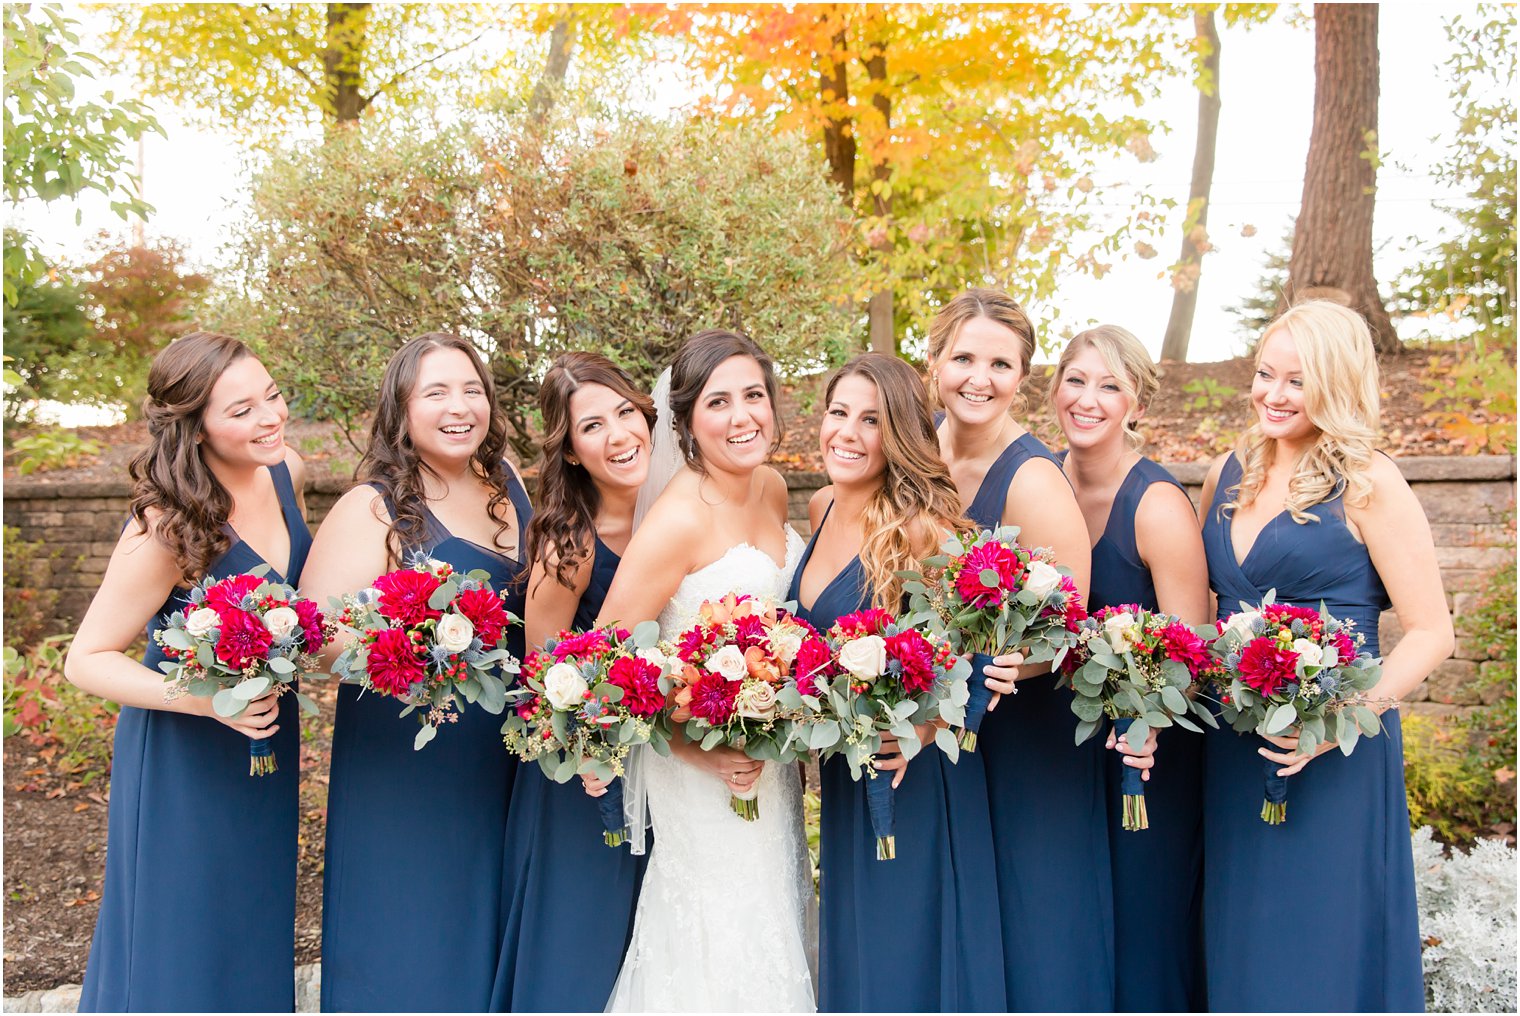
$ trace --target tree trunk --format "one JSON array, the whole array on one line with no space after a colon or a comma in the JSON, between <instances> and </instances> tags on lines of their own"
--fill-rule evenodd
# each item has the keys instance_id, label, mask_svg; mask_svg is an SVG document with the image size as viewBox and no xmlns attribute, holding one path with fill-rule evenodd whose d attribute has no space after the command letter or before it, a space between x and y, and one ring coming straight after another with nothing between
<instances>
[{"instance_id":1,"label":"tree trunk","mask_svg":"<svg viewBox=\"0 0 1520 1016\"><path fill-rule=\"evenodd\" d=\"M871 351L892 354L897 352L892 288L890 284L871 296L868 306L869 338ZM864 61L868 77L873 86L871 104L882 119L883 138L890 136L891 120L891 99L887 91L887 76L884 41L877 41ZM873 187L874 213L884 219L889 219L892 213L893 199L890 189L891 167L884 156L877 159L872 166L872 180L880 187Z\"/></svg>"},{"instance_id":2,"label":"tree trunk","mask_svg":"<svg viewBox=\"0 0 1520 1016\"><path fill-rule=\"evenodd\" d=\"M824 126L824 149L830 168L830 178L839 190L846 207L854 208L854 181L857 150L853 119L846 111L829 117ZM849 88L845 56L848 44L846 20L837 5L832 5L827 12L817 15L820 23L832 17L838 19L831 37L833 53L819 55L819 96L823 103L837 103L842 111L849 100Z\"/></svg>"},{"instance_id":3,"label":"tree trunk","mask_svg":"<svg viewBox=\"0 0 1520 1016\"><path fill-rule=\"evenodd\" d=\"M563 85L576 41L575 15L573 6L565 4L552 27L547 58L543 72L535 86L529 101L527 111L530 121L540 120L548 113Z\"/></svg>"},{"instance_id":4,"label":"tree trunk","mask_svg":"<svg viewBox=\"0 0 1520 1016\"><path fill-rule=\"evenodd\" d=\"M326 29L322 56L324 73L324 110L338 126L357 121L366 104L361 90L362 78L362 60L365 46L369 3L328 3L326 7Z\"/></svg>"},{"instance_id":5,"label":"tree trunk","mask_svg":"<svg viewBox=\"0 0 1520 1016\"><path fill-rule=\"evenodd\" d=\"M1372 232L1376 178L1377 112L1379 88L1378 13L1376 4L1315 4L1315 93L1313 121L1300 214L1297 220L1287 288L1281 306L1315 297L1333 299L1350 307L1365 316L1380 354L1398 352L1400 345L1375 283L1372 260Z\"/></svg>"},{"instance_id":6,"label":"tree trunk","mask_svg":"<svg viewBox=\"0 0 1520 1016\"><path fill-rule=\"evenodd\" d=\"M1195 230L1200 239L1206 239L1206 226L1215 160L1221 104L1220 87L1220 40L1215 24L1214 8L1209 8L1194 11L1195 33L1202 60L1199 84L1198 124L1187 214L1179 261L1186 275L1174 281L1174 298L1161 352L1161 360L1186 361L1201 280L1201 263L1204 251L1194 242ZM1195 264L1199 272L1186 272Z\"/></svg>"}]
</instances>

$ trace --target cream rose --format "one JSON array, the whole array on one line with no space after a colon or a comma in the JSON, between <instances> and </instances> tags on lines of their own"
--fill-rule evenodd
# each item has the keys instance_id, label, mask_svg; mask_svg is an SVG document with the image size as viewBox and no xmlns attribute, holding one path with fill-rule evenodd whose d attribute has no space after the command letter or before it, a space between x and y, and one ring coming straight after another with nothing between
<instances>
[{"instance_id":1,"label":"cream rose","mask_svg":"<svg viewBox=\"0 0 1520 1016\"><path fill-rule=\"evenodd\" d=\"M1308 639L1299 638L1295 640L1292 646L1293 651L1297 653L1302 661L1307 666L1312 666L1316 667L1324 665L1324 652L1318 644ZM1333 659L1329 665L1335 665ZM1329 652L1334 653L1333 649Z\"/></svg>"},{"instance_id":2,"label":"cream rose","mask_svg":"<svg viewBox=\"0 0 1520 1016\"><path fill-rule=\"evenodd\" d=\"M790 627L774 630L769 634L769 643L772 650L778 660L785 664L789 664L796 658L802 643L802 635L800 630Z\"/></svg>"},{"instance_id":3,"label":"cream rose","mask_svg":"<svg viewBox=\"0 0 1520 1016\"><path fill-rule=\"evenodd\" d=\"M856 678L865 681L873 681L885 671L886 663L886 651L884 639L877 635L867 635L848 642L840 649L838 664Z\"/></svg>"},{"instance_id":4,"label":"cream rose","mask_svg":"<svg viewBox=\"0 0 1520 1016\"><path fill-rule=\"evenodd\" d=\"M1059 587L1061 574L1055 567L1044 561L1036 560L1029 563L1024 584L1025 589L1037 596L1044 597L1048 595Z\"/></svg>"},{"instance_id":5,"label":"cream rose","mask_svg":"<svg viewBox=\"0 0 1520 1016\"><path fill-rule=\"evenodd\" d=\"M1245 611L1232 616L1227 623L1226 631L1234 631L1245 638L1251 638L1252 625L1263 616L1257 611Z\"/></svg>"},{"instance_id":6,"label":"cream rose","mask_svg":"<svg viewBox=\"0 0 1520 1016\"><path fill-rule=\"evenodd\" d=\"M1136 643L1135 634L1136 620L1132 614L1127 611L1110 617L1103 622L1105 639L1116 653L1122 653L1133 648Z\"/></svg>"},{"instance_id":7,"label":"cream rose","mask_svg":"<svg viewBox=\"0 0 1520 1016\"><path fill-rule=\"evenodd\" d=\"M436 636L438 644L451 653L459 653L468 649L474 637L474 630L472 622L462 615L454 613L444 614L438 621L436 628Z\"/></svg>"},{"instance_id":8,"label":"cream rose","mask_svg":"<svg viewBox=\"0 0 1520 1016\"><path fill-rule=\"evenodd\" d=\"M735 706L738 714L742 717L759 720L769 720L774 716L776 707L776 694L774 688L766 681L752 681L740 691L736 698Z\"/></svg>"},{"instance_id":9,"label":"cream rose","mask_svg":"<svg viewBox=\"0 0 1520 1016\"><path fill-rule=\"evenodd\" d=\"M189 635L196 638L204 637L212 630L220 626L221 622L220 617L216 610L208 607L203 607L190 612L186 619L186 630Z\"/></svg>"},{"instance_id":10,"label":"cream rose","mask_svg":"<svg viewBox=\"0 0 1520 1016\"><path fill-rule=\"evenodd\" d=\"M263 616L263 622L266 628L275 639L282 639L287 637L299 623L299 617L293 609L288 607L275 607L266 612Z\"/></svg>"},{"instance_id":11,"label":"cream rose","mask_svg":"<svg viewBox=\"0 0 1520 1016\"><path fill-rule=\"evenodd\" d=\"M584 696L588 689L587 683L577 668L566 663L555 663L544 675L545 696L553 708L563 711L575 708L584 700Z\"/></svg>"},{"instance_id":12,"label":"cream rose","mask_svg":"<svg viewBox=\"0 0 1520 1016\"><path fill-rule=\"evenodd\" d=\"M636 655L639 659L649 662L660 668L662 675L670 670L670 659L657 647L652 646L638 651Z\"/></svg>"},{"instance_id":13,"label":"cream rose","mask_svg":"<svg viewBox=\"0 0 1520 1016\"><path fill-rule=\"evenodd\" d=\"M717 673L731 681L741 680L748 673L748 667L742 651L736 646L731 644L723 647L708 659L706 667L710 672Z\"/></svg>"}]
</instances>

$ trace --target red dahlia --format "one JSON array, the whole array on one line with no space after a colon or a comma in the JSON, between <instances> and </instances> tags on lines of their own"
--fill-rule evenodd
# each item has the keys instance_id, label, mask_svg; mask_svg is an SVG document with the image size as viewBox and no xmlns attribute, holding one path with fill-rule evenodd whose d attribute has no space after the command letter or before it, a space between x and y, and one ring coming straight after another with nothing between
<instances>
[{"instance_id":1,"label":"red dahlia","mask_svg":"<svg viewBox=\"0 0 1520 1016\"><path fill-rule=\"evenodd\" d=\"M659 686L661 671L659 667L649 661L635 657L623 657L614 662L609 670L608 681L625 691L622 702L634 716L644 718L652 717L660 713L665 705L665 697Z\"/></svg>"},{"instance_id":2,"label":"red dahlia","mask_svg":"<svg viewBox=\"0 0 1520 1016\"><path fill-rule=\"evenodd\" d=\"M424 680L425 672L417 657L415 647L403 629L386 628L379 631L369 650L367 669L372 687L381 694L397 697L406 695L414 683Z\"/></svg>"},{"instance_id":3,"label":"red dahlia","mask_svg":"<svg viewBox=\"0 0 1520 1016\"><path fill-rule=\"evenodd\" d=\"M1285 685L1293 682L1296 678L1295 670L1299 654L1290 650L1280 649L1274 638L1255 638L1242 649L1238 670L1244 683L1265 697L1272 697Z\"/></svg>"},{"instance_id":4,"label":"red dahlia","mask_svg":"<svg viewBox=\"0 0 1520 1016\"><path fill-rule=\"evenodd\" d=\"M207 590L205 605L214 608L221 614L226 608L240 609L242 601L246 595L252 592L262 583L262 579L251 575L241 574L219 581Z\"/></svg>"},{"instance_id":5,"label":"red dahlia","mask_svg":"<svg viewBox=\"0 0 1520 1016\"><path fill-rule=\"evenodd\" d=\"M509 623L509 619L499 594L483 588L462 591L456 598L454 605L458 612L470 621L477 636L481 638L483 645L490 647L496 644Z\"/></svg>"},{"instance_id":6,"label":"red dahlia","mask_svg":"<svg viewBox=\"0 0 1520 1016\"><path fill-rule=\"evenodd\" d=\"M911 694L923 693L932 689L934 681L933 662L934 649L931 643L917 630L909 629L885 639L887 656L898 661L902 667L901 681L905 690Z\"/></svg>"},{"instance_id":7,"label":"red dahlia","mask_svg":"<svg viewBox=\"0 0 1520 1016\"><path fill-rule=\"evenodd\" d=\"M379 612L386 618L410 627L427 620L441 618L441 611L431 608L428 604L429 599L442 583L432 572L402 569L381 576L375 580L375 587L380 593L378 604Z\"/></svg>"},{"instance_id":8,"label":"red dahlia","mask_svg":"<svg viewBox=\"0 0 1520 1016\"><path fill-rule=\"evenodd\" d=\"M964 603L977 608L999 605L1009 596L1016 593L1025 569L1024 563L1013 549L995 542L988 542L972 549L961 559L959 572L956 579L957 592ZM989 570L994 573L995 582L990 585L982 581L982 573Z\"/></svg>"},{"instance_id":9,"label":"red dahlia","mask_svg":"<svg viewBox=\"0 0 1520 1016\"><path fill-rule=\"evenodd\" d=\"M720 674L706 671L691 687L690 711L693 717L704 720L713 725L722 725L730 719L734 711L736 697L742 682L730 682Z\"/></svg>"},{"instance_id":10,"label":"red dahlia","mask_svg":"<svg viewBox=\"0 0 1520 1016\"><path fill-rule=\"evenodd\" d=\"M221 618L220 636L215 649L217 658L233 670L241 671L251 664L266 660L273 641L272 636L259 617L246 611L224 607L220 612Z\"/></svg>"}]
</instances>

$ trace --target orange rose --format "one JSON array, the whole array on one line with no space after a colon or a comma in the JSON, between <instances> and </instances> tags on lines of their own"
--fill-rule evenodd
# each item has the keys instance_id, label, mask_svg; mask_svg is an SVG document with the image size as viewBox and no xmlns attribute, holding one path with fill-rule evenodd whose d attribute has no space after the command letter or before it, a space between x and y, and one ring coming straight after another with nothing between
<instances>
[{"instance_id":1,"label":"orange rose","mask_svg":"<svg viewBox=\"0 0 1520 1016\"><path fill-rule=\"evenodd\" d=\"M749 675L773 685L781 683L783 675L772 660L758 647L751 646L745 653L745 660Z\"/></svg>"}]
</instances>

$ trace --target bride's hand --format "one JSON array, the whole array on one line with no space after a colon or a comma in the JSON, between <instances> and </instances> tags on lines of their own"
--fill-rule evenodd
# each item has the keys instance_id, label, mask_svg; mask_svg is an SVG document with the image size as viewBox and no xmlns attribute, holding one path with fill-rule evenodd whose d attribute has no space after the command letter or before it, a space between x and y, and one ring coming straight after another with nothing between
<instances>
[{"instance_id":1,"label":"bride's hand","mask_svg":"<svg viewBox=\"0 0 1520 1016\"><path fill-rule=\"evenodd\" d=\"M751 759L739 750L724 746L705 751L694 745L689 745L679 753L686 762L715 775L734 791L743 792L751 788L759 777L763 766L763 762Z\"/></svg>"}]
</instances>

